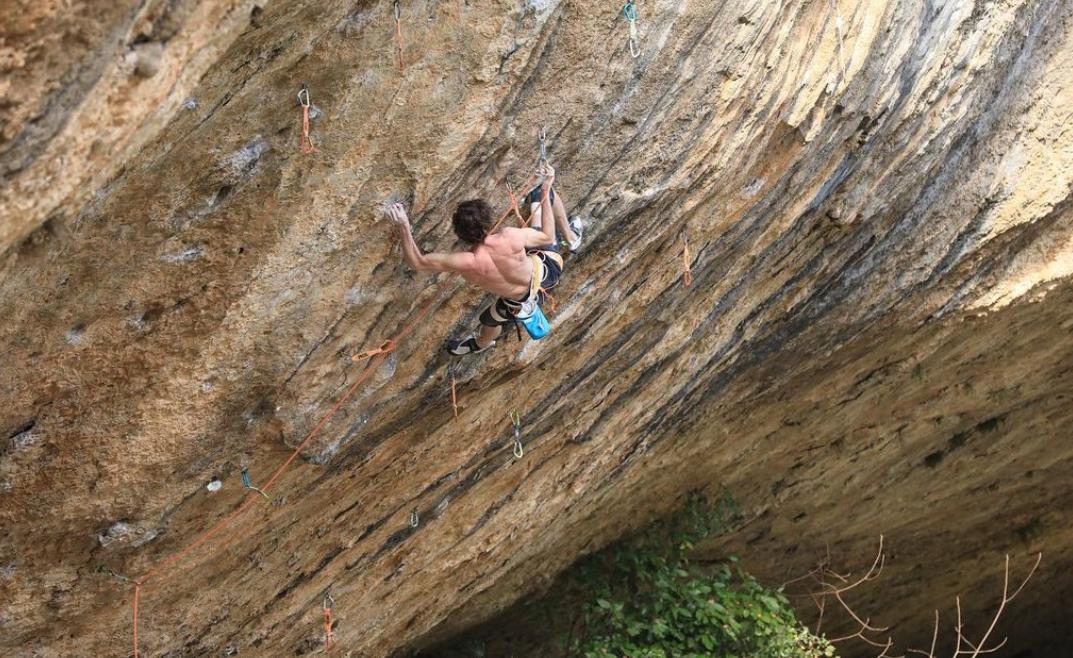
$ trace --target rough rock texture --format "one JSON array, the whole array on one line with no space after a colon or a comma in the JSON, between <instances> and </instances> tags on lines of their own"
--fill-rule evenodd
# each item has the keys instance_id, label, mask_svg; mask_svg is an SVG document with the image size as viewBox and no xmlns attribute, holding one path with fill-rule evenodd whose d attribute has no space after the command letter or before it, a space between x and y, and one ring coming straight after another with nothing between
<instances>
[{"instance_id":1,"label":"rough rock texture","mask_svg":"<svg viewBox=\"0 0 1073 658\"><path fill-rule=\"evenodd\" d=\"M930 635L930 611L960 594L974 620L991 608L1003 553L1046 552L1041 574L1007 618L1011 652L1062 655L1064 595L1073 585L1070 418L1073 383L1073 134L1073 4L1053 1L804 1L725 3L640 0L640 58L630 58L616 4L575 1L403 1L404 69L396 65L391 3L371 2L17 2L0 8L0 316L0 440L0 649L18 656L129 655L132 587L100 569L140 578L241 504L240 469L262 483L363 370L349 355L378 346L430 302L434 310L376 369L261 502L142 588L140 638L143 656L304 655L322 650L321 595L332 589L340 655L381 656L447 636L502 609L578 557L672 506L688 487L725 483L751 515L733 550L773 582L808 569L826 543L852 563L866 561L880 532L892 548L885 584L859 601L911 643ZM458 367L460 415L454 420L440 340L473 322L483 300L455 280L437 297L430 278L408 272L376 206L391 195L416 203L415 230L425 248L451 248L450 203L481 193L507 208L503 182L522 183L532 168L539 125L545 124L567 204L592 220L584 252L569 258L552 336L540 343L507 343ZM316 153L302 154L296 92L310 86ZM512 459L507 411L524 414L525 458ZM681 285L681 245L688 234L694 285Z\"/></svg>"}]
</instances>

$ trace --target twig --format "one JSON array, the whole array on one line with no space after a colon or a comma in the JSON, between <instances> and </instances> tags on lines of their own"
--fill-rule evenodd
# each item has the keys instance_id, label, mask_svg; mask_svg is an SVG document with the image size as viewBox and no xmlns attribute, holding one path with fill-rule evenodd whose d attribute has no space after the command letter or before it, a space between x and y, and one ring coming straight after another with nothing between
<instances>
[{"instance_id":1,"label":"twig","mask_svg":"<svg viewBox=\"0 0 1073 658\"><path fill-rule=\"evenodd\" d=\"M928 658L935 658L934 654L936 646L939 629L939 612L936 608L935 613L935 621L933 635L933 639L930 650L927 652L915 649L907 649L907 653L914 653L922 655Z\"/></svg>"},{"instance_id":2,"label":"twig","mask_svg":"<svg viewBox=\"0 0 1073 658\"><path fill-rule=\"evenodd\" d=\"M1009 566L1010 558L1008 553L1005 559L1004 582L1002 600L993 618L991 623L980 642L975 648L971 656L974 658L982 653L988 653L1004 645L1006 640L1004 639L1002 643L993 649L985 649L988 640L1004 610L1006 605L1010 602L1020 593L1036 571L1042 559L1042 553L1038 553L1036 561L1031 570L1013 594L1008 596L1009 584Z\"/></svg>"}]
</instances>

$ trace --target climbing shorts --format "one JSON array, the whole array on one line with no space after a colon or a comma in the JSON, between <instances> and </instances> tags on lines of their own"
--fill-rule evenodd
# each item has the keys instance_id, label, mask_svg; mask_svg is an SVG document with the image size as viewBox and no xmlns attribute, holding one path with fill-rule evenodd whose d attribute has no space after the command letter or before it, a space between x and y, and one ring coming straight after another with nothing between
<instances>
[{"instance_id":1,"label":"climbing shorts","mask_svg":"<svg viewBox=\"0 0 1073 658\"><path fill-rule=\"evenodd\" d=\"M537 204L541 203L542 197L542 189L541 185L538 185L529 192L525 198L525 203L530 204ZM553 189L549 190L549 200L554 203L555 197L554 187Z\"/></svg>"},{"instance_id":2,"label":"climbing shorts","mask_svg":"<svg viewBox=\"0 0 1073 658\"><path fill-rule=\"evenodd\" d=\"M527 218L531 216L532 213L531 204L540 204L542 199L542 190L540 185L536 185L526 196L523 203L524 211ZM559 240L560 240L557 228L555 229L555 240L553 244L541 248L546 251L560 252ZM555 197L555 193L554 188L549 191L549 200L554 203Z\"/></svg>"},{"instance_id":3,"label":"climbing shorts","mask_svg":"<svg viewBox=\"0 0 1073 658\"><path fill-rule=\"evenodd\" d=\"M479 320L482 325L494 327L513 324L518 313L527 299L516 300L504 298L499 298L481 313ZM562 259L557 253L544 251L532 251L540 260L541 268L541 274L539 302L544 302L543 290L550 290L558 284L562 274Z\"/></svg>"}]
</instances>

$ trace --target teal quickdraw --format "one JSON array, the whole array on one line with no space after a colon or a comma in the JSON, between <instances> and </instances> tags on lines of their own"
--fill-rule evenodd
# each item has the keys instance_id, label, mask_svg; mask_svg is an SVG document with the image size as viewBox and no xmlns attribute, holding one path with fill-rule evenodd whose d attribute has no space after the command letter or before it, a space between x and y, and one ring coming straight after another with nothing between
<instances>
[{"instance_id":1,"label":"teal quickdraw","mask_svg":"<svg viewBox=\"0 0 1073 658\"><path fill-rule=\"evenodd\" d=\"M637 45L638 36L637 27L637 12L634 0L627 0L623 10L623 14L628 22L630 31L628 44L632 58L637 58L642 54Z\"/></svg>"},{"instance_id":2,"label":"teal quickdraw","mask_svg":"<svg viewBox=\"0 0 1073 658\"><path fill-rule=\"evenodd\" d=\"M418 508L414 507L412 510L410 516L410 527L416 529L419 525L420 521L419 517Z\"/></svg>"},{"instance_id":3,"label":"teal quickdraw","mask_svg":"<svg viewBox=\"0 0 1073 658\"><path fill-rule=\"evenodd\" d=\"M270 500L269 495L260 489L252 485L248 471L249 470L243 469L241 473L242 484L244 488L257 492L267 500Z\"/></svg>"},{"instance_id":4,"label":"teal quickdraw","mask_svg":"<svg viewBox=\"0 0 1073 658\"><path fill-rule=\"evenodd\" d=\"M547 138L546 127L542 126L539 135L540 160L540 164L543 164L547 162L546 140Z\"/></svg>"},{"instance_id":5,"label":"teal quickdraw","mask_svg":"<svg viewBox=\"0 0 1073 658\"><path fill-rule=\"evenodd\" d=\"M514 440L513 441L513 453L516 459L520 459L524 457L524 446L521 439L521 415L515 410L510 413L510 417L513 427Z\"/></svg>"}]
</instances>

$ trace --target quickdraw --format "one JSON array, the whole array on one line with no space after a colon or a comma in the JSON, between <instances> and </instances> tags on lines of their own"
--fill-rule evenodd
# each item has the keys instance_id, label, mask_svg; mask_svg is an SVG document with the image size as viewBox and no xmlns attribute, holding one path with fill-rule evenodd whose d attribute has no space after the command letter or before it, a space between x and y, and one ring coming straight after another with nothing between
<instances>
[{"instance_id":1,"label":"quickdraw","mask_svg":"<svg viewBox=\"0 0 1073 658\"><path fill-rule=\"evenodd\" d=\"M313 153L316 149L310 138L309 131L310 113L311 103L309 91L307 86L303 85L298 93L297 97L302 109L302 136L300 139L300 150L304 153Z\"/></svg>"},{"instance_id":2,"label":"quickdraw","mask_svg":"<svg viewBox=\"0 0 1073 658\"><path fill-rule=\"evenodd\" d=\"M107 567L103 565L98 565L96 571L116 579L123 582L132 582L132 579L124 575L118 573Z\"/></svg>"},{"instance_id":3,"label":"quickdraw","mask_svg":"<svg viewBox=\"0 0 1073 658\"><path fill-rule=\"evenodd\" d=\"M389 354L395 351L397 344L395 340L386 340L380 347L357 354L352 357L352 362L357 362L377 356L385 354Z\"/></svg>"},{"instance_id":4,"label":"quickdraw","mask_svg":"<svg viewBox=\"0 0 1073 658\"><path fill-rule=\"evenodd\" d=\"M263 496L266 500L270 500L270 496L262 490L252 485L250 477L247 469L243 469L241 473L241 479L244 488L254 491Z\"/></svg>"},{"instance_id":5,"label":"quickdraw","mask_svg":"<svg viewBox=\"0 0 1073 658\"><path fill-rule=\"evenodd\" d=\"M634 0L627 0L622 12L629 23L629 39L628 43L630 52L633 58L637 58L642 54L637 44L638 39L637 20L637 12Z\"/></svg>"},{"instance_id":6,"label":"quickdraw","mask_svg":"<svg viewBox=\"0 0 1073 658\"><path fill-rule=\"evenodd\" d=\"M513 453L516 459L520 459L524 457L525 450L521 438L521 416L516 410L512 410L509 416L513 426Z\"/></svg>"},{"instance_id":7,"label":"quickdraw","mask_svg":"<svg viewBox=\"0 0 1073 658\"><path fill-rule=\"evenodd\" d=\"M691 260L688 236L687 232L682 234L683 248L683 265L682 282L685 287L691 287L693 280L693 276L691 270Z\"/></svg>"},{"instance_id":8,"label":"quickdraw","mask_svg":"<svg viewBox=\"0 0 1073 658\"><path fill-rule=\"evenodd\" d=\"M396 45L398 65L401 71L405 67L404 58L404 47L401 26L401 8L399 0L394 0L394 15L396 26Z\"/></svg>"},{"instance_id":9,"label":"quickdraw","mask_svg":"<svg viewBox=\"0 0 1073 658\"><path fill-rule=\"evenodd\" d=\"M322 608L324 616L325 634L325 652L330 651L334 645L333 618L334 600L329 593L326 593L322 604Z\"/></svg>"}]
</instances>

